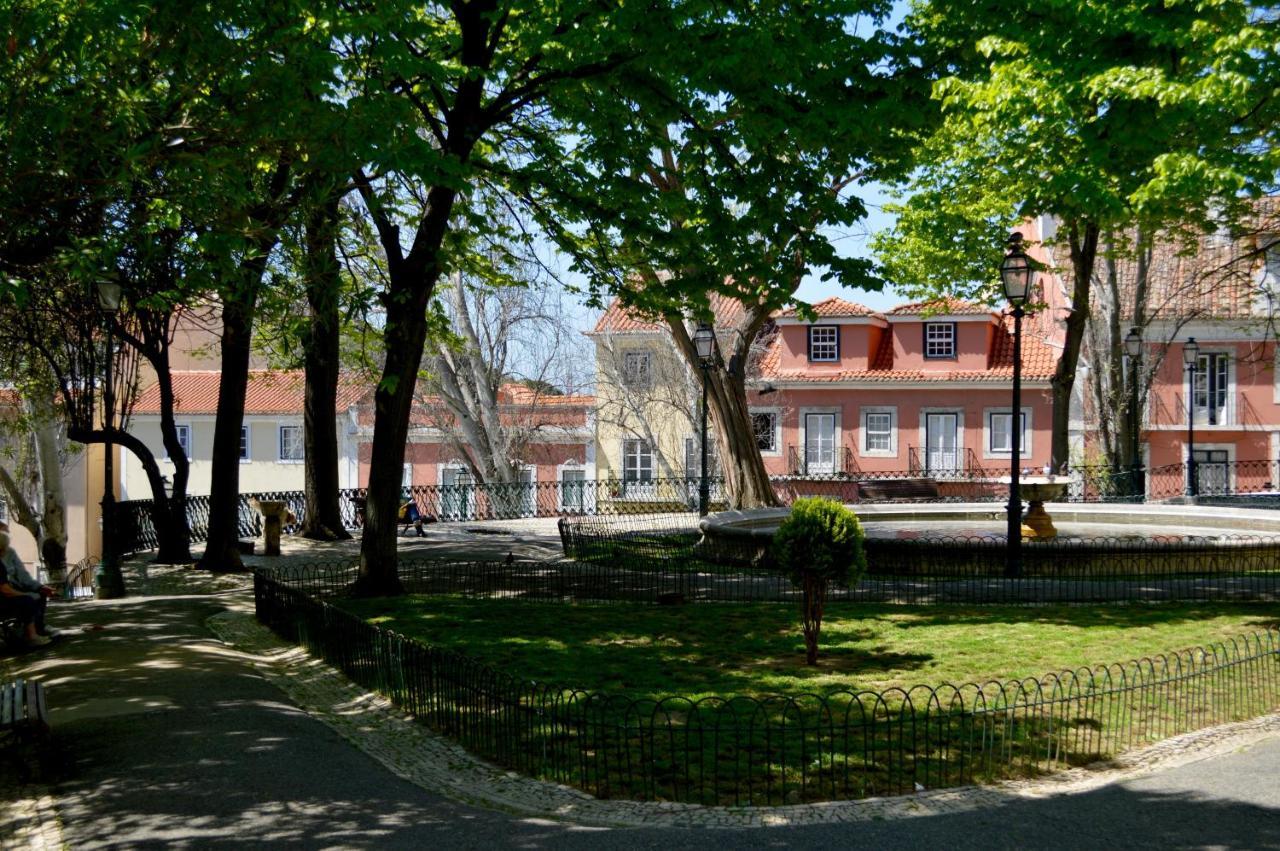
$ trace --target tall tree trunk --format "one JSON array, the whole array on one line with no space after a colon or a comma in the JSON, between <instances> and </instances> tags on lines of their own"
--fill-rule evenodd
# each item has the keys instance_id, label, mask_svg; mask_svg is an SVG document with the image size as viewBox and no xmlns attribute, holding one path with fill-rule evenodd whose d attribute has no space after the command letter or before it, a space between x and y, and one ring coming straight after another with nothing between
<instances>
[{"instance_id":1,"label":"tall tree trunk","mask_svg":"<svg viewBox=\"0 0 1280 851\"><path fill-rule=\"evenodd\" d=\"M190 564L193 560L190 549L190 531L186 509L186 497L189 479L190 462L179 440L174 413L175 403L167 340L163 344L152 346L149 359L156 373L160 400L160 424L162 441L174 469L170 496L166 497L164 490L153 491L153 506L161 506L159 517L153 509L153 525L156 531L158 548L154 561L159 564Z\"/></svg>"},{"instance_id":2,"label":"tall tree trunk","mask_svg":"<svg viewBox=\"0 0 1280 851\"><path fill-rule=\"evenodd\" d=\"M397 514L400 506L402 476L409 421L426 334L425 310L429 288L420 286L417 293L399 291L408 303L392 317L390 311L384 333L386 356L382 379L375 391L375 416L364 526L361 541L360 571L355 588L357 595L376 596L404 593L397 571ZM392 298L398 293L393 283Z\"/></svg>"},{"instance_id":3,"label":"tall tree trunk","mask_svg":"<svg viewBox=\"0 0 1280 851\"><path fill-rule=\"evenodd\" d=\"M45 405L41 411L27 400L28 413L34 420L36 427L33 434L37 467L39 471L41 535L37 538L43 563L51 582L58 586L65 580L67 536L66 513L66 500L63 485L62 456L58 436L58 425L53 418L51 410Z\"/></svg>"},{"instance_id":4,"label":"tall tree trunk","mask_svg":"<svg viewBox=\"0 0 1280 851\"><path fill-rule=\"evenodd\" d=\"M199 567L215 571L232 571L245 569L239 549L239 452L252 344L252 327L261 276L266 261L265 256L253 262L261 264L241 282L238 291L223 299L219 397L212 452L208 538L205 551L198 563Z\"/></svg>"},{"instance_id":5,"label":"tall tree trunk","mask_svg":"<svg viewBox=\"0 0 1280 851\"><path fill-rule=\"evenodd\" d=\"M1053 471L1061 471L1069 461L1071 404L1082 344L1090 312L1090 291L1099 238L1099 228L1095 223L1072 220L1068 225L1073 279L1072 306L1065 320L1066 330L1063 348L1052 379L1051 462Z\"/></svg>"},{"instance_id":6,"label":"tall tree trunk","mask_svg":"<svg viewBox=\"0 0 1280 851\"><path fill-rule=\"evenodd\" d=\"M306 292L309 309L309 326L304 339L305 392L304 397L305 482L306 516L301 532L304 537L319 540L343 540L351 537L343 525L339 502L338 449L335 423L340 365L339 313L340 267L336 251L340 210L338 196L327 199L309 216L306 226L306 249L305 254Z\"/></svg>"},{"instance_id":7,"label":"tall tree trunk","mask_svg":"<svg viewBox=\"0 0 1280 851\"><path fill-rule=\"evenodd\" d=\"M767 311L748 304L747 315L732 332L731 354L723 368L710 368L705 373L708 384L708 406L715 429L719 458L731 507L735 509L776 506L780 503L765 467L751 420L745 385L751 347L767 318ZM682 317L669 316L666 321L678 350L701 382L703 377L696 351ZM722 345L717 337L717 351Z\"/></svg>"}]
</instances>

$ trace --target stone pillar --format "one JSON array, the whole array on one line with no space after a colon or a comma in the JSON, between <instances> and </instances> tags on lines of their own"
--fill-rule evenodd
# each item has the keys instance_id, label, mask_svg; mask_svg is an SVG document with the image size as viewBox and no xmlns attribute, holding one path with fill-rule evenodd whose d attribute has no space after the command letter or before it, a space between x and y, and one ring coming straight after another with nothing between
<instances>
[{"instance_id":1,"label":"stone pillar","mask_svg":"<svg viewBox=\"0 0 1280 851\"><path fill-rule=\"evenodd\" d=\"M288 508L286 503L282 501L259 501L256 505L264 520L263 529L263 555L270 556L277 556L281 554L280 540L285 519L288 513Z\"/></svg>"}]
</instances>

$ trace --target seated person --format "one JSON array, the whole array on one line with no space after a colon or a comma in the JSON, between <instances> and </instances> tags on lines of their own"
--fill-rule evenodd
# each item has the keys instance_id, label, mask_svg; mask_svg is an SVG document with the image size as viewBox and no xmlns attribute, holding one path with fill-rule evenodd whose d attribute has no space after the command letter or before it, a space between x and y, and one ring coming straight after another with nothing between
<instances>
[{"instance_id":1,"label":"seated person","mask_svg":"<svg viewBox=\"0 0 1280 851\"><path fill-rule=\"evenodd\" d=\"M419 537L426 536L423 527L423 517L414 500L409 500L400 506L398 517L398 522L403 525L413 525Z\"/></svg>"},{"instance_id":2,"label":"seated person","mask_svg":"<svg viewBox=\"0 0 1280 851\"><path fill-rule=\"evenodd\" d=\"M29 574L10 544L9 527L0 521L0 616L12 616L17 618L23 629L23 636L29 646L36 647L47 645L51 642L52 632L45 626L45 612L47 601L55 592L51 587L39 583Z\"/></svg>"}]
</instances>

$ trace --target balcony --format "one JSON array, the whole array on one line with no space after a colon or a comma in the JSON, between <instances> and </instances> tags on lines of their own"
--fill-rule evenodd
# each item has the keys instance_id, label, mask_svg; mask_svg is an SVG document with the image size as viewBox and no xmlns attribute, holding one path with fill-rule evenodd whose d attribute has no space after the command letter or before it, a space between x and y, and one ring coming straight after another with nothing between
<instances>
[{"instance_id":1,"label":"balcony","mask_svg":"<svg viewBox=\"0 0 1280 851\"><path fill-rule=\"evenodd\" d=\"M847 446L824 452L807 455L803 446L787 445L787 467L788 475L801 477L824 476L853 477L861 472L852 448Z\"/></svg>"}]
</instances>

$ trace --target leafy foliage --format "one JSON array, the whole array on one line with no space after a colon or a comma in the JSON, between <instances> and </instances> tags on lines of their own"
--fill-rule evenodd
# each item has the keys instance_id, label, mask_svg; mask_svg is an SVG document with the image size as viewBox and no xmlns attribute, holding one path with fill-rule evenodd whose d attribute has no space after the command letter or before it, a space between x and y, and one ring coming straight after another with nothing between
<instances>
[{"instance_id":1,"label":"leafy foliage","mask_svg":"<svg viewBox=\"0 0 1280 851\"><path fill-rule=\"evenodd\" d=\"M815 577L825 582L847 583L855 580L866 570L866 559L863 546L864 534L856 514L836 501L819 497L795 499L791 513L780 526L773 540L773 555L779 568L791 577L794 584L801 585L806 578Z\"/></svg>"}]
</instances>

